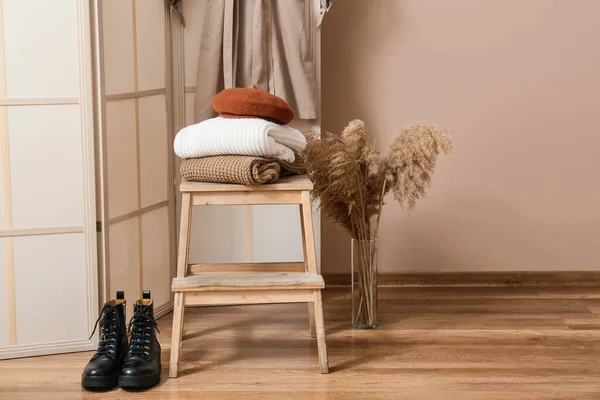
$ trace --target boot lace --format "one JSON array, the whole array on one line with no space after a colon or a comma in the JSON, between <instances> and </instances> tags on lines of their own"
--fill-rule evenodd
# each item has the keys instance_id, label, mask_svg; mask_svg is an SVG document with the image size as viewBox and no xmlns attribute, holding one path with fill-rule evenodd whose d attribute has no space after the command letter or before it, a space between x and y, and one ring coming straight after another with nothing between
<instances>
[{"instance_id":1,"label":"boot lace","mask_svg":"<svg viewBox=\"0 0 600 400\"><path fill-rule=\"evenodd\" d=\"M144 312L143 307L135 305L134 310L134 315L131 319L128 326L128 332L131 336L127 358L134 356L139 356L148 361L151 361L150 356L152 333L153 329L160 333L158 326L152 315Z\"/></svg>"},{"instance_id":2,"label":"boot lace","mask_svg":"<svg viewBox=\"0 0 600 400\"><path fill-rule=\"evenodd\" d=\"M122 305L104 305L104 306L94 326L93 332L90 336L90 340L94 335L99 324L100 325L101 331L100 341L96 353L97 356L106 355L114 359L117 349L118 342L116 338L121 327L121 323L117 315L116 307L122 307Z\"/></svg>"}]
</instances>

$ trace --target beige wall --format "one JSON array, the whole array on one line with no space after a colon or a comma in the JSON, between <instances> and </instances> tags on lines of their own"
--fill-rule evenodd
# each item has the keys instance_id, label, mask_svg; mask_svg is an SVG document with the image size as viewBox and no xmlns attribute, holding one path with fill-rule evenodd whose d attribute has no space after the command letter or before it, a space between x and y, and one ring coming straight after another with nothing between
<instances>
[{"instance_id":1,"label":"beige wall","mask_svg":"<svg viewBox=\"0 0 600 400\"><path fill-rule=\"evenodd\" d=\"M600 43L600 1L592 0L436 0L336 0L324 21L322 36L322 83L323 129L338 133L349 119L363 118L380 147L386 147L401 127L416 121L433 121L451 130L455 149L452 157L440 161L428 196L410 216L389 199L381 223L379 262L381 271L554 270L600 270ZM349 239L335 227L323 226L322 259L324 272L349 271Z\"/></svg>"}]
</instances>

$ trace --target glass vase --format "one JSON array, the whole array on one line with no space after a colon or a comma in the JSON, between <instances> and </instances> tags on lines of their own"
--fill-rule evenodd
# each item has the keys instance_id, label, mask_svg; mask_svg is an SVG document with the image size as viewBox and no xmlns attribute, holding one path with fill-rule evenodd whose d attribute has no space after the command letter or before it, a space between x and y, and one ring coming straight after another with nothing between
<instances>
[{"instance_id":1,"label":"glass vase","mask_svg":"<svg viewBox=\"0 0 600 400\"><path fill-rule=\"evenodd\" d=\"M372 329L377 327L378 297L377 262L376 240L362 240L352 239L352 272L351 276L352 282L352 327L358 329Z\"/></svg>"}]
</instances>

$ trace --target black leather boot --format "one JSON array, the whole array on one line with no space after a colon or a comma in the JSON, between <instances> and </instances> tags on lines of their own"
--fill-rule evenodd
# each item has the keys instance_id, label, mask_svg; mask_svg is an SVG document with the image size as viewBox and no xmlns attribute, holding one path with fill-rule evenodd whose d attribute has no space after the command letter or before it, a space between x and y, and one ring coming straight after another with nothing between
<instances>
[{"instance_id":1,"label":"black leather boot","mask_svg":"<svg viewBox=\"0 0 600 400\"><path fill-rule=\"evenodd\" d=\"M129 323L129 332L131 336L129 348L121 371L119 375L119 387L135 389L152 387L160 382L161 365L161 348L157 338L155 330L158 331L157 324L154 318L153 301L150 297L150 291L143 291L143 298L137 301L134 306L134 314Z\"/></svg>"},{"instance_id":2,"label":"black leather boot","mask_svg":"<svg viewBox=\"0 0 600 400\"><path fill-rule=\"evenodd\" d=\"M125 312L126 301L124 299L124 292L118 290L116 299L110 301L105 304L97 321L91 336L93 336L99 323L101 330L100 341L96 352L84 369L82 374L81 383L84 388L113 388L117 386L119 373L127 351L127 338Z\"/></svg>"}]
</instances>

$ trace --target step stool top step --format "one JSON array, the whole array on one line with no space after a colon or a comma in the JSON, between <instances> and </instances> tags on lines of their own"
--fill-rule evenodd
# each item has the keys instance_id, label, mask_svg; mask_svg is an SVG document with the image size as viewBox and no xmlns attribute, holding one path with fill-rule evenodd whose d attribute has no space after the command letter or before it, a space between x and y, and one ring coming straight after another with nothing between
<instances>
[{"instance_id":1,"label":"step stool top step","mask_svg":"<svg viewBox=\"0 0 600 400\"><path fill-rule=\"evenodd\" d=\"M224 291L247 290L265 290L300 289L323 289L325 286L322 276L300 272L295 273L291 272L275 272L273 273L241 273L229 274L225 273L215 274L203 274L193 275L182 278L174 278L172 282L172 291Z\"/></svg>"},{"instance_id":2,"label":"step stool top step","mask_svg":"<svg viewBox=\"0 0 600 400\"><path fill-rule=\"evenodd\" d=\"M180 192L230 192L263 191L309 191L313 189L313 185L306 175L285 176L275 183L250 186L235 184L206 183L204 182L194 182L183 180L180 185Z\"/></svg>"}]
</instances>

